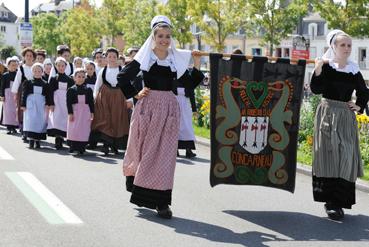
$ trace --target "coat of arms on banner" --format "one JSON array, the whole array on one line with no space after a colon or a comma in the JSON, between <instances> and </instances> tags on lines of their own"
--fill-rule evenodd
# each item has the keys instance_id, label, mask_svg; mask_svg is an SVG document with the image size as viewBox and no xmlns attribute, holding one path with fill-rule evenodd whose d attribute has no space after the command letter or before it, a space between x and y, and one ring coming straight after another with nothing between
<instances>
[{"instance_id":1,"label":"coat of arms on banner","mask_svg":"<svg viewBox=\"0 0 369 247\"><path fill-rule=\"evenodd\" d=\"M255 154L259 153L266 147L267 143L268 131L269 117L266 116L262 117L257 117L243 116L241 119L241 126L240 131L239 142L240 146L250 153Z\"/></svg>"}]
</instances>

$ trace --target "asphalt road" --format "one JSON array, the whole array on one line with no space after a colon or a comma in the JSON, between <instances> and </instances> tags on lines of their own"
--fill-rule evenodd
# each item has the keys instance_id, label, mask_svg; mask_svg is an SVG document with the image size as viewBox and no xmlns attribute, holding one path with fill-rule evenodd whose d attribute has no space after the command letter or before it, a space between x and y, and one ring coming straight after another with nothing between
<instances>
[{"instance_id":1,"label":"asphalt road","mask_svg":"<svg viewBox=\"0 0 369 247\"><path fill-rule=\"evenodd\" d=\"M253 247L272 246L369 246L369 194L357 191L357 203L352 210L346 211L345 222L336 222L329 220L326 216L321 203L312 202L311 177L301 174L297 174L295 194L275 189L252 186L231 186L221 185L211 188L209 182L209 173L210 151L208 147L199 145L197 151L198 157L193 160L186 160L183 156L177 159L177 164L172 207L174 218L170 220L159 219L152 210L139 208L129 203L129 193L125 191L121 166L123 153L106 157L98 152L89 152L84 156L69 155L67 149L59 151L53 150L53 138L48 141L41 150L30 150L19 137L6 135L4 128L0 129L0 247L16 247L97 246L101 247L142 246L174 247L179 246L249 246ZM35 191L43 186L35 185L37 181L44 186L43 192L57 210L52 210ZM59 209L60 215L54 216Z\"/></svg>"}]
</instances>

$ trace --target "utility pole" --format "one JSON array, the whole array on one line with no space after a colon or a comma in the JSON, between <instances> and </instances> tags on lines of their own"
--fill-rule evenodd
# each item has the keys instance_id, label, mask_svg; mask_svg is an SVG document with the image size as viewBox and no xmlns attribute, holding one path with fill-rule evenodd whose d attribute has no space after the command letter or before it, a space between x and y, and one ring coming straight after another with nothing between
<instances>
[{"instance_id":1,"label":"utility pole","mask_svg":"<svg viewBox=\"0 0 369 247\"><path fill-rule=\"evenodd\" d=\"M24 22L27 23L29 22L29 0L25 0L25 11Z\"/></svg>"},{"instance_id":2,"label":"utility pole","mask_svg":"<svg viewBox=\"0 0 369 247\"><path fill-rule=\"evenodd\" d=\"M204 32L202 31L194 33L193 34L197 40L198 45L197 49L200 50L201 50L201 45L202 47L201 42L201 34Z\"/></svg>"}]
</instances>

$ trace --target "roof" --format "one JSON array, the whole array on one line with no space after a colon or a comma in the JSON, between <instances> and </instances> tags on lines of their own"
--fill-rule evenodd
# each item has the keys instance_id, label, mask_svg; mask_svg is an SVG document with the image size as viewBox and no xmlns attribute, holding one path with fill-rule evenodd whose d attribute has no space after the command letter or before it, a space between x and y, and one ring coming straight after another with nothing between
<instances>
[{"instance_id":1,"label":"roof","mask_svg":"<svg viewBox=\"0 0 369 247\"><path fill-rule=\"evenodd\" d=\"M4 3L1 3L0 8L0 22L9 22L13 23L17 20L17 16L10 10L6 7ZM8 13L6 17L1 14L4 12Z\"/></svg>"},{"instance_id":2,"label":"roof","mask_svg":"<svg viewBox=\"0 0 369 247\"><path fill-rule=\"evenodd\" d=\"M308 16L303 18L303 21L316 21L314 22L319 21L325 22L325 19L322 18L319 13L315 12L314 13L310 13Z\"/></svg>"},{"instance_id":3,"label":"roof","mask_svg":"<svg viewBox=\"0 0 369 247\"><path fill-rule=\"evenodd\" d=\"M73 6L73 2L75 5L80 4L80 0L64 0L58 1L52 0L47 3L44 3L40 4L36 7L31 10L32 13L47 12L61 12L65 10L71 9Z\"/></svg>"}]
</instances>

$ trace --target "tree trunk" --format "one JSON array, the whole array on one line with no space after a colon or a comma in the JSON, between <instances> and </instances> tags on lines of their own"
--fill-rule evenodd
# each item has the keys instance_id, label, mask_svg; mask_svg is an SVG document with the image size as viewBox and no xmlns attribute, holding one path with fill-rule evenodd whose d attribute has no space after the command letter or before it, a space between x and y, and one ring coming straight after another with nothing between
<instances>
[{"instance_id":1,"label":"tree trunk","mask_svg":"<svg viewBox=\"0 0 369 247\"><path fill-rule=\"evenodd\" d=\"M272 4L271 15L271 31L270 29L271 35L270 46L269 55L272 56L273 56L274 44L274 14L275 2L274 0Z\"/></svg>"}]
</instances>

